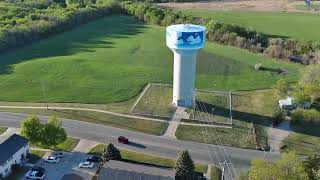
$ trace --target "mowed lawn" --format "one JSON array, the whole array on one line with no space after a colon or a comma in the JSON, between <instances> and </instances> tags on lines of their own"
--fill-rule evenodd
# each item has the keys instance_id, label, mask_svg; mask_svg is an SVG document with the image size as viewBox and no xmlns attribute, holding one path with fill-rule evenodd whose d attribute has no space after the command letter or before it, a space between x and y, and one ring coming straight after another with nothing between
<instances>
[{"instance_id":1,"label":"mowed lawn","mask_svg":"<svg viewBox=\"0 0 320 180\"><path fill-rule=\"evenodd\" d=\"M41 80L46 94L46 99L51 102L106 103L124 101L137 95L148 82L155 82L172 83L173 54L165 45L165 31L164 27L143 24L130 17L122 15L115 15L98 20L69 31L19 49L0 54L0 101L44 102ZM289 73L285 76L291 81L296 81L299 76L299 70L302 66L271 59L263 56L250 53L244 50L212 43L207 43L206 48L200 52L198 59L196 84L197 88L205 89L238 90L270 88L282 76L268 71L256 71L253 66L257 63L262 63L265 68L283 68Z\"/></svg>"},{"instance_id":2,"label":"mowed lawn","mask_svg":"<svg viewBox=\"0 0 320 180\"><path fill-rule=\"evenodd\" d=\"M219 21L232 24L232 23L242 25L248 27L252 27L255 31L261 32L272 35L278 35L297 39L302 40L307 40L316 41L320 42L320 35L318 30L320 29L320 23L316 23L319 21L319 14L299 13L273 12L249 12L227 11L218 11L202 9L188 9L182 11L192 15L207 18L212 18Z\"/></svg>"}]
</instances>

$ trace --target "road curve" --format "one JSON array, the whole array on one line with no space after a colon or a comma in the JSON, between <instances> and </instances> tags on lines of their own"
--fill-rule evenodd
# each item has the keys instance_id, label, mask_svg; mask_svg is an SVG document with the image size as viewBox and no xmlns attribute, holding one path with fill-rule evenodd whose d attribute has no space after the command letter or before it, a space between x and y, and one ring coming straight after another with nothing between
<instances>
[{"instance_id":1,"label":"road curve","mask_svg":"<svg viewBox=\"0 0 320 180\"><path fill-rule=\"evenodd\" d=\"M219 146L180 140L172 139L160 136L156 136L112 127L105 126L103 125L68 119L60 118L68 134L68 135L79 138L92 140L103 143L112 143L121 148L172 158L176 158L179 151L183 149L188 149L194 161L207 164L214 164L218 165L226 160L226 162L231 162L239 175L239 171L246 170L250 167L251 160L259 158L263 160L265 153L261 151L252 150L229 147ZM0 126L15 127L19 127L22 120L26 118L29 114L19 113L0 112ZM132 143L128 145L119 144L117 141L117 137L121 135L128 137ZM276 160L280 157L280 153L268 152L266 158L272 161ZM47 121L47 116L37 116L43 121ZM226 170L232 171L231 166Z\"/></svg>"}]
</instances>

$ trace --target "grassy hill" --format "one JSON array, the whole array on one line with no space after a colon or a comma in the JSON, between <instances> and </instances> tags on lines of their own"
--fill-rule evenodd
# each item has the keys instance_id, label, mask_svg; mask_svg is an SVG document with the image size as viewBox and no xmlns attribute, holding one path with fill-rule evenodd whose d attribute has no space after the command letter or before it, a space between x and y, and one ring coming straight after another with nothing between
<instances>
[{"instance_id":1,"label":"grassy hill","mask_svg":"<svg viewBox=\"0 0 320 180\"><path fill-rule=\"evenodd\" d=\"M187 9L182 11L192 15L197 16L208 18L212 18L226 23L232 23L254 28L256 31L265 33L273 35L278 35L297 39L302 40L307 40L316 41L320 42L320 35L317 30L320 28L319 19L319 14L299 13L271 12L248 12L226 11L217 11L202 9Z\"/></svg>"},{"instance_id":2,"label":"grassy hill","mask_svg":"<svg viewBox=\"0 0 320 180\"><path fill-rule=\"evenodd\" d=\"M127 100L137 94L147 82L161 82L172 83L172 77L173 54L165 45L165 29L162 27L142 24L129 16L111 16L93 22L72 30L10 52L0 54L0 101L19 101L40 102L44 100L40 80L44 81L48 101L54 102L108 103ZM273 69L281 68L287 71L286 77L291 81L296 81L299 76L299 69L303 66L278 61L235 48L211 43L207 43L206 47L200 54L198 59L196 87L204 89L233 89L233 90L270 88L282 75L275 73ZM267 71L256 71L253 66L257 63L262 63Z\"/></svg>"}]
</instances>

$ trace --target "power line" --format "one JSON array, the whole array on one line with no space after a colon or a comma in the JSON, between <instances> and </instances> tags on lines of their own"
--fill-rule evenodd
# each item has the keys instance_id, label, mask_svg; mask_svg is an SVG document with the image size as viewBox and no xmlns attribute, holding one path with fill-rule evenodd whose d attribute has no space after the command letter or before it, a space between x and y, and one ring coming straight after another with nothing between
<instances>
[{"instance_id":1,"label":"power line","mask_svg":"<svg viewBox=\"0 0 320 180\"><path fill-rule=\"evenodd\" d=\"M231 167L233 171L235 174L235 176L237 176L236 172L232 163L228 156L224 147L222 147L222 150L220 144L222 144L222 142L218 135L216 130L215 127L213 129L216 131L212 131L212 128L208 128L211 129L211 133L215 135L216 139L216 143L218 144L219 151L220 151L225 161L225 162L229 162L231 165ZM205 109L205 113L204 114L208 116L209 123L210 121L211 123L210 119L211 121L211 116L209 116L209 114L205 106L201 101L199 101L200 103L201 109L202 107L204 111ZM233 180L233 174L230 169L230 167L226 164L231 177ZM199 95L199 99L201 99L200 97Z\"/></svg>"}]
</instances>

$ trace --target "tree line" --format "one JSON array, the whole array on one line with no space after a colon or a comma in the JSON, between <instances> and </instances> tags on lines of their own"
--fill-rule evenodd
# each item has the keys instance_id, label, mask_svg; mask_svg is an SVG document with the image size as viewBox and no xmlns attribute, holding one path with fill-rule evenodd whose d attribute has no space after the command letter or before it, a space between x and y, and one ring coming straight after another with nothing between
<instances>
[{"instance_id":1,"label":"tree line","mask_svg":"<svg viewBox=\"0 0 320 180\"><path fill-rule=\"evenodd\" d=\"M207 40L218 42L222 44L229 45L248 50L255 53L262 53L270 57L282 59L303 64L315 64L320 63L320 44L316 42L306 42L257 32L250 28L232 24L228 24L211 19L206 19L199 17L195 17L176 11L166 8L157 7L149 3L128 1L102 0L47 0L39 1L25 0L20 2L16 0L12 2L8 1L0 2L0 52L27 44L40 39L46 38L54 34L65 31L101 17L115 13L125 13L134 16L139 20L158 25L166 26L179 23L186 23L201 24L207 27Z\"/></svg>"},{"instance_id":2,"label":"tree line","mask_svg":"<svg viewBox=\"0 0 320 180\"><path fill-rule=\"evenodd\" d=\"M61 1L57 0L55 1L38 1L6 2L0 2L0 52L17 47L25 45L37 40L49 37L50 36L67 30L90 21L113 13L118 13L120 10L118 4L113 2L112 0L99 0L95 1L83 0L71 0Z\"/></svg>"},{"instance_id":3,"label":"tree line","mask_svg":"<svg viewBox=\"0 0 320 180\"><path fill-rule=\"evenodd\" d=\"M255 53L262 53L268 55L269 57L283 59L303 64L316 64L320 63L320 43L308 41L306 42L277 36L273 36L266 34L257 32L251 28L241 26L234 24L228 24L211 19L206 19L199 17L195 17L188 15L186 15L181 12L174 11L170 9L158 7L148 3L127 1L121 3L121 7L124 12L135 17L140 20L153 24L167 26L171 24L184 23L203 24L207 29L207 40L218 42L222 44L229 45L248 50Z\"/></svg>"}]
</instances>

